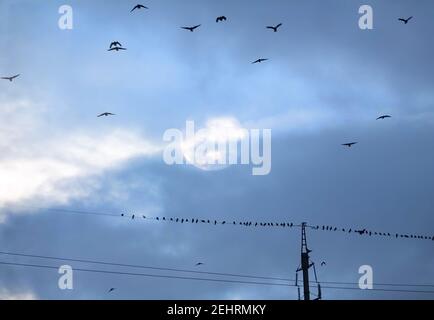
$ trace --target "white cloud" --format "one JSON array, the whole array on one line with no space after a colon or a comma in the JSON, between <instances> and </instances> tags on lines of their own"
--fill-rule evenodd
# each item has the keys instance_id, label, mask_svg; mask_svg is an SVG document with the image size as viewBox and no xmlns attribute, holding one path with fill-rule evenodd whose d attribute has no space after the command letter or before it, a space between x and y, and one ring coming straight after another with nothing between
<instances>
[{"instance_id":1,"label":"white cloud","mask_svg":"<svg viewBox=\"0 0 434 320\"><path fill-rule=\"evenodd\" d=\"M46 204L65 203L74 198L86 196L95 188L95 182L91 180L107 170L118 167L135 157L150 156L156 155L161 151L161 147L145 139L138 134L125 129L119 128L96 134L92 130L73 132L61 136L55 135L47 137L40 136L41 121L28 102L18 102L14 104L5 104L5 116L0 122L1 133L0 138L0 145L2 152L0 156L0 205L17 204L36 199ZM5 217L0 214L0 221Z\"/></svg>"},{"instance_id":2,"label":"white cloud","mask_svg":"<svg viewBox=\"0 0 434 320\"><path fill-rule=\"evenodd\" d=\"M8 290L4 288L0 288L0 300L36 300L37 298L35 294L31 292L13 292Z\"/></svg>"},{"instance_id":3,"label":"white cloud","mask_svg":"<svg viewBox=\"0 0 434 320\"><path fill-rule=\"evenodd\" d=\"M224 145L234 142L240 141L247 138L247 133L236 118L229 117L210 118L206 123L204 128L198 129L198 131L194 133L194 136L187 136L180 146L186 160L197 167L206 170L221 168L226 167L219 164L225 164L227 155L226 152L222 152L214 149L205 151L203 155L198 156L197 151L198 146L203 145L223 144Z\"/></svg>"}]
</instances>

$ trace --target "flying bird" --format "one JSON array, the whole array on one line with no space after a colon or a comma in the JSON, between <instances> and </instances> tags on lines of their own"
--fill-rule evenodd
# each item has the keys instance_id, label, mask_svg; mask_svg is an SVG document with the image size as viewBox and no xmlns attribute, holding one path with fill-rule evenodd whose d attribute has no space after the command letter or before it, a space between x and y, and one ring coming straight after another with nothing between
<instances>
[{"instance_id":1,"label":"flying bird","mask_svg":"<svg viewBox=\"0 0 434 320\"><path fill-rule=\"evenodd\" d=\"M325 266L326 264L325 260L324 262L323 260L321 263L321 266Z\"/></svg>"},{"instance_id":2,"label":"flying bird","mask_svg":"<svg viewBox=\"0 0 434 320\"><path fill-rule=\"evenodd\" d=\"M126 50L128 49L121 47L117 47L117 46L115 47L111 47L107 50L110 51L116 51L118 52L120 50Z\"/></svg>"},{"instance_id":3,"label":"flying bird","mask_svg":"<svg viewBox=\"0 0 434 320\"><path fill-rule=\"evenodd\" d=\"M258 59L252 62L252 64L261 63L268 60L269 59L263 58L259 58L261 59Z\"/></svg>"},{"instance_id":4,"label":"flying bird","mask_svg":"<svg viewBox=\"0 0 434 320\"><path fill-rule=\"evenodd\" d=\"M105 117L110 116L114 116L115 114L109 112L105 112L101 114L96 117L100 117L105 116Z\"/></svg>"},{"instance_id":5,"label":"flying bird","mask_svg":"<svg viewBox=\"0 0 434 320\"><path fill-rule=\"evenodd\" d=\"M116 41L112 42L111 41L110 48L117 47L122 47L122 44L120 42Z\"/></svg>"},{"instance_id":6,"label":"flying bird","mask_svg":"<svg viewBox=\"0 0 434 320\"><path fill-rule=\"evenodd\" d=\"M402 18L397 19L400 21L404 22L404 24L406 24L414 17L412 16L406 19Z\"/></svg>"},{"instance_id":7,"label":"flying bird","mask_svg":"<svg viewBox=\"0 0 434 320\"><path fill-rule=\"evenodd\" d=\"M342 146L346 146L350 148L351 147L356 144L358 143L356 142L352 142L350 143L346 143L342 144Z\"/></svg>"},{"instance_id":8,"label":"flying bird","mask_svg":"<svg viewBox=\"0 0 434 320\"><path fill-rule=\"evenodd\" d=\"M110 288L108 292L109 293L113 292L113 291L117 289L115 288Z\"/></svg>"},{"instance_id":9,"label":"flying bird","mask_svg":"<svg viewBox=\"0 0 434 320\"><path fill-rule=\"evenodd\" d=\"M391 116L389 115L383 115L379 117L375 120L381 120L379 119L383 120L387 118L391 118Z\"/></svg>"},{"instance_id":10,"label":"flying bird","mask_svg":"<svg viewBox=\"0 0 434 320\"><path fill-rule=\"evenodd\" d=\"M180 27L183 29L188 30L192 32L196 29L200 27L202 25L200 24L192 27Z\"/></svg>"},{"instance_id":11,"label":"flying bird","mask_svg":"<svg viewBox=\"0 0 434 320\"><path fill-rule=\"evenodd\" d=\"M21 75L19 74L9 77L2 77L1 79L5 80L9 80L11 82L15 79Z\"/></svg>"},{"instance_id":12,"label":"flying bird","mask_svg":"<svg viewBox=\"0 0 434 320\"><path fill-rule=\"evenodd\" d=\"M195 264L197 265L196 266L204 265L204 263L199 262Z\"/></svg>"},{"instance_id":13,"label":"flying bird","mask_svg":"<svg viewBox=\"0 0 434 320\"><path fill-rule=\"evenodd\" d=\"M271 29L275 32L277 32L279 27L283 26L282 25L282 23L277 24L279 25L273 26L268 26L265 28L270 29Z\"/></svg>"},{"instance_id":14,"label":"flying bird","mask_svg":"<svg viewBox=\"0 0 434 320\"><path fill-rule=\"evenodd\" d=\"M149 9L149 8L143 5L139 4L134 7L133 8L130 12L132 12L137 9Z\"/></svg>"},{"instance_id":15,"label":"flying bird","mask_svg":"<svg viewBox=\"0 0 434 320\"><path fill-rule=\"evenodd\" d=\"M224 16L220 16L216 18L216 23L223 21L226 21L228 19Z\"/></svg>"}]
</instances>

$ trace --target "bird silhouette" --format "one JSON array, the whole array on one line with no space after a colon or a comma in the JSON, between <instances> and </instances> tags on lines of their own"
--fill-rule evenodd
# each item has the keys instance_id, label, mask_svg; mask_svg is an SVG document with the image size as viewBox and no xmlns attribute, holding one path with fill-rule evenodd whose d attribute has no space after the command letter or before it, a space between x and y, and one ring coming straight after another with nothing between
<instances>
[{"instance_id":1,"label":"bird silhouette","mask_svg":"<svg viewBox=\"0 0 434 320\"><path fill-rule=\"evenodd\" d=\"M135 216L136 215L132 215L132 220L134 220Z\"/></svg>"},{"instance_id":2,"label":"bird silhouette","mask_svg":"<svg viewBox=\"0 0 434 320\"><path fill-rule=\"evenodd\" d=\"M413 17L414 16L410 16L410 17L406 19L402 18L400 18L397 20L404 22L404 24L407 24Z\"/></svg>"},{"instance_id":3,"label":"bird silhouette","mask_svg":"<svg viewBox=\"0 0 434 320\"><path fill-rule=\"evenodd\" d=\"M195 267L196 266L205 265L203 264L205 263L200 262L196 263Z\"/></svg>"},{"instance_id":4,"label":"bird silhouette","mask_svg":"<svg viewBox=\"0 0 434 320\"><path fill-rule=\"evenodd\" d=\"M383 120L387 118L391 118L391 116L389 115L383 115L379 117L375 120L381 120L379 119Z\"/></svg>"},{"instance_id":5,"label":"bird silhouette","mask_svg":"<svg viewBox=\"0 0 434 320\"><path fill-rule=\"evenodd\" d=\"M106 116L104 117L110 116L114 116L115 114L109 112L105 112L101 114L96 117L101 117Z\"/></svg>"},{"instance_id":6,"label":"bird silhouette","mask_svg":"<svg viewBox=\"0 0 434 320\"><path fill-rule=\"evenodd\" d=\"M11 82L15 79L21 75L19 74L9 77L2 77L1 79L5 80L9 80Z\"/></svg>"},{"instance_id":7,"label":"bird silhouette","mask_svg":"<svg viewBox=\"0 0 434 320\"><path fill-rule=\"evenodd\" d=\"M362 229L364 230L355 230L355 232L360 233L358 234L363 235L366 231L366 229Z\"/></svg>"},{"instance_id":8,"label":"bird silhouette","mask_svg":"<svg viewBox=\"0 0 434 320\"><path fill-rule=\"evenodd\" d=\"M110 48L117 47L122 47L122 44L121 43L117 41L113 41L112 43L111 41Z\"/></svg>"},{"instance_id":9,"label":"bird silhouette","mask_svg":"<svg viewBox=\"0 0 434 320\"><path fill-rule=\"evenodd\" d=\"M180 27L183 29L188 30L192 32L196 29L200 27L202 25L200 24L192 27Z\"/></svg>"},{"instance_id":10,"label":"bird silhouette","mask_svg":"<svg viewBox=\"0 0 434 320\"><path fill-rule=\"evenodd\" d=\"M139 4L138 4L129 12L132 12L136 10L137 9L149 9L149 8L143 5Z\"/></svg>"},{"instance_id":11,"label":"bird silhouette","mask_svg":"<svg viewBox=\"0 0 434 320\"><path fill-rule=\"evenodd\" d=\"M106 51L117 51L117 52L121 50L127 50L126 48L120 47L113 47L111 48L110 48Z\"/></svg>"},{"instance_id":12,"label":"bird silhouette","mask_svg":"<svg viewBox=\"0 0 434 320\"><path fill-rule=\"evenodd\" d=\"M270 59L264 58L260 58L252 62L252 64L255 64L264 62Z\"/></svg>"},{"instance_id":13,"label":"bird silhouette","mask_svg":"<svg viewBox=\"0 0 434 320\"><path fill-rule=\"evenodd\" d=\"M346 143L342 144L342 146L346 146L349 147L349 148L358 143L359 142L352 142L350 143Z\"/></svg>"},{"instance_id":14,"label":"bird silhouette","mask_svg":"<svg viewBox=\"0 0 434 320\"><path fill-rule=\"evenodd\" d=\"M216 18L216 23L223 21L226 21L228 19L224 16L220 16Z\"/></svg>"},{"instance_id":15,"label":"bird silhouette","mask_svg":"<svg viewBox=\"0 0 434 320\"><path fill-rule=\"evenodd\" d=\"M273 26L268 26L265 28L270 29L271 29L275 32L277 32L279 27L283 26L282 25L282 23L277 24L279 25Z\"/></svg>"},{"instance_id":16,"label":"bird silhouette","mask_svg":"<svg viewBox=\"0 0 434 320\"><path fill-rule=\"evenodd\" d=\"M108 292L109 293L113 292L113 291L117 289L115 288L110 288Z\"/></svg>"},{"instance_id":17,"label":"bird silhouette","mask_svg":"<svg viewBox=\"0 0 434 320\"><path fill-rule=\"evenodd\" d=\"M325 260L324 262L323 260L321 263L321 266L325 266L326 264Z\"/></svg>"}]
</instances>

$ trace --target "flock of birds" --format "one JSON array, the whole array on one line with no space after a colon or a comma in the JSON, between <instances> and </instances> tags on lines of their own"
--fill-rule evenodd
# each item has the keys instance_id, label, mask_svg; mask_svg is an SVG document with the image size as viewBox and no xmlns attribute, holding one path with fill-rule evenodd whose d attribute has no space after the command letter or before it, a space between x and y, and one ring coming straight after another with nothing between
<instances>
[{"instance_id":1,"label":"flock of birds","mask_svg":"<svg viewBox=\"0 0 434 320\"><path fill-rule=\"evenodd\" d=\"M114 41L110 43L108 51L114 51L118 52L128 50L118 41ZM149 10L149 7L141 4L137 4L132 8L130 12L132 13L137 10ZM188 31L193 32L201 26L200 24L192 26L184 26L180 28ZM266 29L270 29L274 32L278 32L279 28L284 24L279 23L275 25L266 26ZM1 79L10 81L11 82L20 76L20 74L16 74L16 75L8 77L1 77ZM359 142L356 141L352 142L343 143L342 146L350 148L357 144ZM256 64L265 62L269 60L268 58L259 58L252 62L252 64ZM216 19L216 23L228 21L226 16L218 16ZM105 112L96 116L101 117L115 116L115 114L110 112ZM408 18L399 18L398 20L406 24L414 17L412 15ZM383 120L391 117L391 115L382 115L377 118L377 120Z\"/></svg>"}]
</instances>

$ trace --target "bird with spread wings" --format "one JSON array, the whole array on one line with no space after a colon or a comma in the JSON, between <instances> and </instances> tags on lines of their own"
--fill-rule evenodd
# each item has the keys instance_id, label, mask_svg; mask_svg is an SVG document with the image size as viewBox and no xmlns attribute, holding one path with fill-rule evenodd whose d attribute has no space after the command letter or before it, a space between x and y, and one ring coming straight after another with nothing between
<instances>
[{"instance_id":1,"label":"bird with spread wings","mask_svg":"<svg viewBox=\"0 0 434 320\"><path fill-rule=\"evenodd\" d=\"M264 62L270 59L262 58L261 58L259 59L258 59L252 62L252 64L255 64Z\"/></svg>"},{"instance_id":2,"label":"bird with spread wings","mask_svg":"<svg viewBox=\"0 0 434 320\"><path fill-rule=\"evenodd\" d=\"M109 112L105 112L101 114L96 117L101 117L106 116L104 117L110 116L114 116L115 114Z\"/></svg>"},{"instance_id":3,"label":"bird with spread wings","mask_svg":"<svg viewBox=\"0 0 434 320\"><path fill-rule=\"evenodd\" d=\"M406 19L402 18L397 19L405 24L407 24L413 17L414 16L410 16L410 17Z\"/></svg>"},{"instance_id":4,"label":"bird with spread wings","mask_svg":"<svg viewBox=\"0 0 434 320\"><path fill-rule=\"evenodd\" d=\"M133 7L133 9L129 12L132 12L136 10L143 9L149 9L149 8L143 5L139 4L137 4L137 5Z\"/></svg>"},{"instance_id":5,"label":"bird with spread wings","mask_svg":"<svg viewBox=\"0 0 434 320\"><path fill-rule=\"evenodd\" d=\"M275 32L279 31L278 30L278 27L279 29L282 25L282 23L277 24L279 25L273 26L268 26L265 28L270 29L271 29Z\"/></svg>"},{"instance_id":6,"label":"bird with spread wings","mask_svg":"<svg viewBox=\"0 0 434 320\"><path fill-rule=\"evenodd\" d=\"M2 77L1 79L5 80L9 80L11 82L15 79L21 75L19 74L9 77Z\"/></svg>"},{"instance_id":7,"label":"bird with spread wings","mask_svg":"<svg viewBox=\"0 0 434 320\"><path fill-rule=\"evenodd\" d=\"M353 142L349 143L345 143L341 145L344 146L349 147L349 148L358 143L359 142Z\"/></svg>"},{"instance_id":8,"label":"bird with spread wings","mask_svg":"<svg viewBox=\"0 0 434 320\"><path fill-rule=\"evenodd\" d=\"M193 32L193 31L201 26L201 24L191 27L180 27L183 29L191 31L189 32Z\"/></svg>"}]
</instances>

